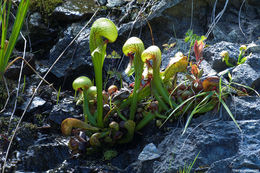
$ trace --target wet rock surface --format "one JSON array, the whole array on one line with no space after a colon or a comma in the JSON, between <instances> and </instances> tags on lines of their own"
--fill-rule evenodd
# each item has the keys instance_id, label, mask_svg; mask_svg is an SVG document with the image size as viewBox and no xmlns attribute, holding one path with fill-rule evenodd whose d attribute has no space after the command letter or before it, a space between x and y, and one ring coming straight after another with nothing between
<instances>
[{"instance_id":1,"label":"wet rock surface","mask_svg":"<svg viewBox=\"0 0 260 173\"><path fill-rule=\"evenodd\" d=\"M219 113L212 111L198 117L194 117L186 133L182 135L183 127L176 122L159 130L152 121L142 132L138 133L130 144L113 147L119 154L114 158L108 161L104 159L102 150L95 156L72 156L68 147L68 138L61 135L60 128L61 121L69 117L82 119L82 108L75 105L73 93L66 91L61 93L58 105L56 96L52 89L44 84L37 95L26 115L18 131L11 149L6 172L42 172L46 171L55 172L105 172L124 173L161 172L165 173L175 172L192 162L198 154L193 170L204 172L260 172L259 146L260 147L259 111L260 100L254 92L247 90L252 96L237 96L227 99L228 106L235 117L243 132L240 132L228 114L222 106ZM205 48L201 65L205 76L219 75L227 70L232 76L233 81L253 88L260 92L260 68L259 29L260 13L258 0L250 0L242 9L240 19L243 34L239 28L238 17L241 1L236 0L229 3L223 16L209 36L209 46ZM193 19L190 14L192 10L192 0L163 0L159 1L152 1L143 12L142 16L147 18L152 29L154 42L162 48L162 44L166 43L170 44L176 42L175 46L166 50L162 51L162 69L166 68L171 58L179 51L188 56L190 47L183 40L184 34L190 27L199 35L205 34L212 21L212 11L215 1L207 0L194 1L193 12ZM55 61L90 18L98 6L95 1L81 1L67 0L56 8L50 17L50 25L44 22L40 13L34 12L29 17L29 32L32 50L37 51L33 54L26 54L26 58L31 56L37 60L35 66L41 75L45 74L49 66ZM118 0L114 1L110 0L105 1L99 0L99 4L104 6L96 18L101 17L109 17L118 25L119 37L115 44L108 44L108 55L115 49L122 58L122 63L117 59L106 59L104 65L104 76L108 70L118 69L122 72L128 63L128 58L122 56L122 45L129 36L140 36L146 47L152 44L151 33L146 21L141 18L137 18L138 13L144 2ZM71 90L71 83L76 77L84 75L93 79L94 75L90 53L88 47L90 24L69 48L54 67L47 79L56 86ZM32 75L30 70L26 79L25 91L15 113L15 117L9 126L9 120L12 110L10 105L5 112L0 114L0 165L2 165L10 134L17 122L36 86L39 81L39 77ZM246 55L252 54L245 63L229 68L222 60L220 52L224 50L229 52L231 63L236 64L241 43L250 43ZM17 78L20 63L15 63L6 77L13 79ZM216 7L216 15L223 9L225 2L221 0ZM128 90L115 95L115 99L121 99L129 94ZM191 60L196 61L192 50L190 56ZM21 40L18 44L18 50L22 50ZM228 81L227 72L222 80ZM133 79L129 78L126 82L130 83ZM14 103L13 94L10 104Z\"/></svg>"},{"instance_id":2,"label":"wet rock surface","mask_svg":"<svg viewBox=\"0 0 260 173\"><path fill-rule=\"evenodd\" d=\"M217 71L218 72L220 72L228 68L228 67L224 61L222 61L222 58L220 54L223 51L227 51L229 54L229 58L230 56L229 62L232 64L236 64L239 54L239 44L234 44L230 42L221 41L221 42L215 44L207 48L205 48L204 52L204 56L205 60L209 62L213 69Z\"/></svg>"},{"instance_id":3,"label":"wet rock surface","mask_svg":"<svg viewBox=\"0 0 260 173\"><path fill-rule=\"evenodd\" d=\"M59 130L61 122L65 119L68 118L83 118L80 116L81 108L80 106L75 106L74 98L72 97L68 97L70 98L64 98L64 99L60 101L60 104L54 105L49 115L48 119L51 125L58 130Z\"/></svg>"},{"instance_id":4,"label":"wet rock surface","mask_svg":"<svg viewBox=\"0 0 260 173\"><path fill-rule=\"evenodd\" d=\"M91 17L97 8L98 7L94 0L90 0L86 1L82 0L67 0L59 6L55 8L55 9L52 15L53 15L54 18L60 22L64 22L68 23L80 20L80 19L87 18Z\"/></svg>"}]
</instances>

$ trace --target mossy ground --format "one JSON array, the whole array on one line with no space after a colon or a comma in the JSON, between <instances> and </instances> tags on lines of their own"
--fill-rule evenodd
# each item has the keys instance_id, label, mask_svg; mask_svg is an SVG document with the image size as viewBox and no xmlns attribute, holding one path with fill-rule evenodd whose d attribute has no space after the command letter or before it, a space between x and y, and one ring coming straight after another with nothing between
<instances>
[{"instance_id":1,"label":"mossy ground","mask_svg":"<svg viewBox=\"0 0 260 173\"><path fill-rule=\"evenodd\" d=\"M31 0L30 5L30 11L35 12L36 12L36 11L41 13L44 18L46 18L51 15L54 10L57 6L63 2L63 0Z\"/></svg>"}]
</instances>

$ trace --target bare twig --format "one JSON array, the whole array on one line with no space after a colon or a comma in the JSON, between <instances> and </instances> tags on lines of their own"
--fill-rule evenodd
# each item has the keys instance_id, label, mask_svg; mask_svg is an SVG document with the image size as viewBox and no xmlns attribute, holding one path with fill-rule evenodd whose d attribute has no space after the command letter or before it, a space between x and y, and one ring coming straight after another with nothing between
<instances>
[{"instance_id":1,"label":"bare twig","mask_svg":"<svg viewBox=\"0 0 260 173\"><path fill-rule=\"evenodd\" d=\"M243 0L242 4L241 4L239 12L238 17L239 26L240 30L246 39L246 36L242 29L241 25L241 21L240 20L242 8L245 3L246 0Z\"/></svg>"},{"instance_id":2,"label":"bare twig","mask_svg":"<svg viewBox=\"0 0 260 173\"><path fill-rule=\"evenodd\" d=\"M23 71L24 61L22 61L20 69L20 72L18 82L17 88L16 97L14 105L13 111L10 118L9 122L9 126L8 129L10 128L11 122L13 118L16 108L17 104L17 102L19 95L20 86L22 73ZM20 34L24 40L24 44L23 57L20 58L24 58L26 53L26 51L27 41L21 31Z\"/></svg>"},{"instance_id":3,"label":"bare twig","mask_svg":"<svg viewBox=\"0 0 260 173\"><path fill-rule=\"evenodd\" d=\"M216 0L213 7L211 19L212 24L215 24L215 18L216 8L218 1L219 0Z\"/></svg>"},{"instance_id":4,"label":"bare twig","mask_svg":"<svg viewBox=\"0 0 260 173\"><path fill-rule=\"evenodd\" d=\"M223 8L219 14L214 18L212 23L209 28L206 34L205 35L207 38L212 31L223 15L225 11L228 4L229 0L226 0L225 4ZM216 8L216 4L215 2L214 8Z\"/></svg>"},{"instance_id":5,"label":"bare twig","mask_svg":"<svg viewBox=\"0 0 260 173\"><path fill-rule=\"evenodd\" d=\"M193 13L194 9L194 0L192 0L191 13L191 18L190 29L192 29L193 21L193 15L194 11Z\"/></svg>"},{"instance_id":6,"label":"bare twig","mask_svg":"<svg viewBox=\"0 0 260 173\"><path fill-rule=\"evenodd\" d=\"M145 0L145 1L142 6L138 13L137 17L136 17L131 26L131 29L128 35L128 39L130 37L134 28L134 26L139 19L140 19L141 15L145 10L151 3L151 0L149 0L147 4L146 5L147 0ZM117 70L118 72L120 68L125 56L123 54L123 56L120 61L119 65L117 66ZM148 17L150 15L149 13Z\"/></svg>"},{"instance_id":7,"label":"bare twig","mask_svg":"<svg viewBox=\"0 0 260 173\"><path fill-rule=\"evenodd\" d=\"M10 151L11 146L15 136L22 121L23 117L24 117L27 110L31 104L37 92L43 81L44 80L41 80L33 93L32 97L31 98L21 116L20 120L19 120L17 125L14 131L8 146L5 157L3 166L2 173L4 173L7 161L8 156ZM83 31L92 21L96 15L98 13L99 9L97 9L91 18L87 23L79 32L70 43L63 51L60 55L50 67L48 71L46 73L43 78L45 79L46 77L55 65L61 58L68 49L75 41L78 37Z\"/></svg>"},{"instance_id":8,"label":"bare twig","mask_svg":"<svg viewBox=\"0 0 260 173\"><path fill-rule=\"evenodd\" d=\"M41 76L30 64L29 62L24 59L24 55L23 57L18 57L14 59L14 60L9 63L5 70L5 71L15 62L20 59L22 60L22 64L25 62L28 67L42 80L48 85L51 87L52 87L52 88L56 93L58 92L53 86L53 84L50 84L47 80L42 77Z\"/></svg>"}]
</instances>

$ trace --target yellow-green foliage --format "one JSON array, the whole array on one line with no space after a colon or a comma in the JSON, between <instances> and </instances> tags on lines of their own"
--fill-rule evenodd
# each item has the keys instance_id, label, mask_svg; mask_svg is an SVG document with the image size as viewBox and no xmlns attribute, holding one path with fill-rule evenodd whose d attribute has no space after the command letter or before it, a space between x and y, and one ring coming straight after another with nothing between
<instances>
[{"instance_id":1,"label":"yellow-green foliage","mask_svg":"<svg viewBox=\"0 0 260 173\"><path fill-rule=\"evenodd\" d=\"M63 2L63 0L31 0L30 5L30 10L35 12L35 11L39 12L45 17L47 17L51 15L54 10L59 4Z\"/></svg>"},{"instance_id":2,"label":"yellow-green foliage","mask_svg":"<svg viewBox=\"0 0 260 173\"><path fill-rule=\"evenodd\" d=\"M110 160L117 156L118 154L116 150L108 150L104 152L104 160Z\"/></svg>"}]
</instances>

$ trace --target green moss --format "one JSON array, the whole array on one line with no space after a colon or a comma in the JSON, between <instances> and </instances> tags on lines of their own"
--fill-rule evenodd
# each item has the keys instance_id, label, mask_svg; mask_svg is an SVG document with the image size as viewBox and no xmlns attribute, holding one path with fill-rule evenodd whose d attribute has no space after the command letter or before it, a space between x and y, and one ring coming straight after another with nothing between
<instances>
[{"instance_id":1,"label":"green moss","mask_svg":"<svg viewBox=\"0 0 260 173\"><path fill-rule=\"evenodd\" d=\"M10 118L11 117L0 117L0 134L4 134L8 132L8 130L13 129L15 128L17 123L19 120L17 117L13 117L15 118L13 119L11 124L9 126Z\"/></svg>"},{"instance_id":2,"label":"green moss","mask_svg":"<svg viewBox=\"0 0 260 173\"><path fill-rule=\"evenodd\" d=\"M37 121L39 125L42 125L44 121L44 117L45 119L44 115L40 114L36 114L35 116Z\"/></svg>"},{"instance_id":3,"label":"green moss","mask_svg":"<svg viewBox=\"0 0 260 173\"><path fill-rule=\"evenodd\" d=\"M44 18L46 18L51 15L56 7L64 1L62 0L31 0L30 5L30 11L35 12L36 12L36 11L41 13Z\"/></svg>"},{"instance_id":4,"label":"green moss","mask_svg":"<svg viewBox=\"0 0 260 173\"><path fill-rule=\"evenodd\" d=\"M35 125L31 123L26 123L22 126L24 126L24 128L26 128L30 130L30 131L33 130L37 129L37 125Z\"/></svg>"},{"instance_id":5,"label":"green moss","mask_svg":"<svg viewBox=\"0 0 260 173\"><path fill-rule=\"evenodd\" d=\"M104 160L110 160L116 157L118 154L116 150L108 150L104 152Z\"/></svg>"}]
</instances>

